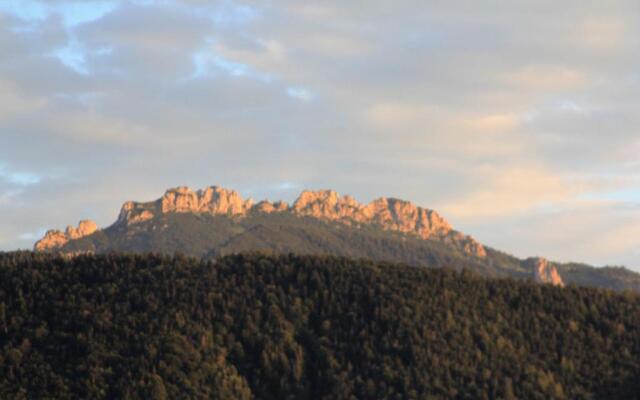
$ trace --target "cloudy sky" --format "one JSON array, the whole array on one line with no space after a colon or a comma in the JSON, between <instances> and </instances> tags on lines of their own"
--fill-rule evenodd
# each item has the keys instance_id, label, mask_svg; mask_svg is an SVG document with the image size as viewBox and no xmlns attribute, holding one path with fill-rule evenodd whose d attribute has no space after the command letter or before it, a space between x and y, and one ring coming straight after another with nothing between
<instances>
[{"instance_id":1,"label":"cloudy sky","mask_svg":"<svg viewBox=\"0 0 640 400\"><path fill-rule=\"evenodd\" d=\"M575 260L598 264L623 264L640 271L640 3L636 1L424 1L276 1L120 0L86 1L4 0L0 2L0 249L28 248L48 228L60 228L88 217L105 226L114 221L124 200L154 200L170 187L220 185L238 190L246 197L293 200L303 188L332 188L366 202L378 196L400 197L437 210L457 227L487 244L520 256L543 255L559 261Z\"/></svg>"}]
</instances>

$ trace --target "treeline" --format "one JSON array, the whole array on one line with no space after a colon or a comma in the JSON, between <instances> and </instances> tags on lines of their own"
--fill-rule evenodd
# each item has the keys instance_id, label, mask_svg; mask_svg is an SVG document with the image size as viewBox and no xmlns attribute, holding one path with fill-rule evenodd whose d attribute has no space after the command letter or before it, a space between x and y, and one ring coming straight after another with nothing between
<instances>
[{"instance_id":1,"label":"treeline","mask_svg":"<svg viewBox=\"0 0 640 400\"><path fill-rule=\"evenodd\" d=\"M569 399L638 398L640 391L640 300L636 294L573 287L559 288L512 280L492 280L447 269L424 269L331 257L243 255L228 256L213 262L179 256L127 255L81 256L67 259L49 255L24 252L0 254L0 399L69 398L114 399L415 399L436 398L485 399Z\"/></svg>"}]
</instances>

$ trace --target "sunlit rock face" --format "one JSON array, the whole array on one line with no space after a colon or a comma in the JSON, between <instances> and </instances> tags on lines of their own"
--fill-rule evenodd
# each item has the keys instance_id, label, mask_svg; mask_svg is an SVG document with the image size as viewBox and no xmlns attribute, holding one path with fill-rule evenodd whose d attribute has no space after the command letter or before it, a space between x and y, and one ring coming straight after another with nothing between
<instances>
[{"instance_id":1,"label":"sunlit rock face","mask_svg":"<svg viewBox=\"0 0 640 400\"><path fill-rule=\"evenodd\" d=\"M61 247L71 240L79 239L92 234L98 230L98 227L96 223L90 220L84 220L79 222L78 227L68 226L65 232L57 230L49 230L42 239L36 243L34 247L36 251L50 251Z\"/></svg>"},{"instance_id":2,"label":"sunlit rock face","mask_svg":"<svg viewBox=\"0 0 640 400\"><path fill-rule=\"evenodd\" d=\"M237 217L244 217L250 214L261 213L289 213L301 217L311 217L323 220L333 221L352 226L368 224L392 231L415 235L423 239L431 239L440 241L457 248L467 254L482 258L487 255L483 246L472 238L454 230L449 223L435 211L416 206L410 202L392 198L380 198L368 204L361 204L349 196L341 196L333 190L303 191L291 206L281 201L274 202L262 201L254 205L252 199L244 200L238 192L214 186L195 191L187 187L179 187L167 190L160 199L144 203L128 201L122 207L116 225L129 226L150 220L159 215L170 213L199 213ZM36 246L36 250L62 247L71 239L76 239L94 232L97 228L95 224L82 224L77 228L68 228L66 233L50 232Z\"/></svg>"},{"instance_id":3,"label":"sunlit rock face","mask_svg":"<svg viewBox=\"0 0 640 400\"><path fill-rule=\"evenodd\" d=\"M372 222L379 224L389 229L410 233L414 233L425 239L435 236L447 236L452 230L451 225L435 211L418 207L410 202L391 198L380 198L363 207L364 215L371 219Z\"/></svg>"},{"instance_id":4,"label":"sunlit rock face","mask_svg":"<svg viewBox=\"0 0 640 400\"><path fill-rule=\"evenodd\" d=\"M303 191L299 196L292 206L291 211L295 214L323 219L335 220L346 219L357 220L358 218L361 206L354 200L348 196L340 197L335 191L329 190L322 190L320 191Z\"/></svg>"},{"instance_id":5,"label":"sunlit rock face","mask_svg":"<svg viewBox=\"0 0 640 400\"><path fill-rule=\"evenodd\" d=\"M349 196L340 197L335 191L327 190L320 191L303 191L291 208L291 212L300 215L336 221L351 225L355 223L364 224L374 224L384 229L394 231L416 235L424 239L433 239L440 240L459 248L466 253L479 257L486 257L486 251L482 245L469 236L454 231L450 224L435 211L416 206L410 202L392 198L379 198L366 205L358 203L355 199Z\"/></svg>"},{"instance_id":6,"label":"sunlit rock face","mask_svg":"<svg viewBox=\"0 0 640 400\"><path fill-rule=\"evenodd\" d=\"M57 230L49 230L42 239L35 243L34 249L37 251L46 251L57 248L61 247L69 241L68 237L66 236L64 232Z\"/></svg>"},{"instance_id":7,"label":"sunlit rock face","mask_svg":"<svg viewBox=\"0 0 640 400\"><path fill-rule=\"evenodd\" d=\"M528 258L530 259L525 260L525 265L529 266L532 270L533 278L536 282L543 283L547 283L558 286L564 287L564 283L555 266L545 259L540 257Z\"/></svg>"},{"instance_id":8,"label":"sunlit rock face","mask_svg":"<svg viewBox=\"0 0 640 400\"><path fill-rule=\"evenodd\" d=\"M289 208L288 204L282 201L278 201L273 203L266 201L262 201L253 206L251 210L252 212L265 213L283 212L288 210Z\"/></svg>"},{"instance_id":9,"label":"sunlit rock face","mask_svg":"<svg viewBox=\"0 0 640 400\"><path fill-rule=\"evenodd\" d=\"M70 239L78 239L82 237L87 236L93 233L98 230L98 226L94 221L88 220L84 220L79 222L79 224L77 228L70 226L67 227L65 232L66 236Z\"/></svg>"},{"instance_id":10,"label":"sunlit rock face","mask_svg":"<svg viewBox=\"0 0 640 400\"><path fill-rule=\"evenodd\" d=\"M174 212L185 212L218 214L237 215L244 215L250 210L253 204L251 199L245 201L236 191L213 186L203 190L193 191L186 187L180 187L168 190L161 199L161 209L163 213Z\"/></svg>"},{"instance_id":11,"label":"sunlit rock face","mask_svg":"<svg viewBox=\"0 0 640 400\"><path fill-rule=\"evenodd\" d=\"M194 191L186 187L179 187L167 190L161 198L155 201L145 203L128 201L122 207L116 224L132 225L149 220L158 215L169 213L205 213L213 215L243 216L252 208L252 199L245 200L235 191L213 186L202 190Z\"/></svg>"},{"instance_id":12,"label":"sunlit rock face","mask_svg":"<svg viewBox=\"0 0 640 400\"><path fill-rule=\"evenodd\" d=\"M118 219L116 223L130 225L152 219L154 216L154 214L145 203L139 203L131 201L127 201L122 207Z\"/></svg>"}]
</instances>

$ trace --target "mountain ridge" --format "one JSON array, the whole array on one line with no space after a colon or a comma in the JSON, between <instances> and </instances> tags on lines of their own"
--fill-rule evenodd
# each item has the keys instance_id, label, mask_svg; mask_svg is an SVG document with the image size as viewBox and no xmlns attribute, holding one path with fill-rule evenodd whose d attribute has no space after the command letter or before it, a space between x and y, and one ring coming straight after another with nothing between
<instances>
[{"instance_id":1,"label":"mountain ridge","mask_svg":"<svg viewBox=\"0 0 640 400\"><path fill-rule=\"evenodd\" d=\"M69 227L65 231L51 230L33 246L36 251L61 253L72 255L84 253L127 252L182 252L192 256L210 257L246 251L289 252L305 254L326 254L404 263L417 266L468 268L487 276L521 278L561 286L568 284L606 287L619 290L628 289L640 291L640 275L627 270L601 269L575 264L562 265L539 257L520 259L485 246L472 237L454 229L448 221L435 211L401 199L381 197L363 205L349 195L341 196L333 190L304 190L291 205L285 202L245 199L236 191L214 186L195 191L185 186L168 189L159 199L147 202L128 201L124 203L116 220L112 225L99 230L93 221L82 220L77 228Z\"/></svg>"},{"instance_id":2,"label":"mountain ridge","mask_svg":"<svg viewBox=\"0 0 640 400\"><path fill-rule=\"evenodd\" d=\"M118 218L115 224L124 224L128 226L149 220L159 214L176 213L199 213L240 217L253 213L288 212L298 216L308 216L320 219L335 221L348 225L355 224L376 224L387 230L413 234L425 239L433 238L457 245L468 254L482 258L486 256L484 246L471 237L454 230L450 224L434 210L419 207L408 201L392 198L381 197L365 205L357 202L353 197L346 195L341 197L334 190L304 190L291 206L282 201L271 202L264 200L254 205L252 199L244 200L238 192L216 186L194 191L184 185L167 190L161 198L150 202L140 202L128 201L123 204ZM43 238L35 244L35 249L39 251L53 250L61 247L69 241L93 234L98 228L92 220L82 220L77 228L69 227L65 233L55 230L48 231ZM89 225L96 229L88 229Z\"/></svg>"}]
</instances>

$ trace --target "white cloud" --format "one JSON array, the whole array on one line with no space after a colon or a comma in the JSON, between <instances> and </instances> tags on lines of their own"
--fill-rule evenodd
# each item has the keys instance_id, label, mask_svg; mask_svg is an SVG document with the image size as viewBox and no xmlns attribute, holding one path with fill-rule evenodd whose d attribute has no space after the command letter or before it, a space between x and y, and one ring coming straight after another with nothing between
<instances>
[{"instance_id":1,"label":"white cloud","mask_svg":"<svg viewBox=\"0 0 640 400\"><path fill-rule=\"evenodd\" d=\"M221 72L232 77L245 77L268 83L272 78L269 74L255 70L248 65L227 59L215 53L209 49L196 52L192 55L194 68L191 79L204 78L215 74L213 71Z\"/></svg>"},{"instance_id":2,"label":"white cloud","mask_svg":"<svg viewBox=\"0 0 640 400\"><path fill-rule=\"evenodd\" d=\"M404 197L438 209L459 227L507 251L602 263L607 257L640 266L640 235L635 235L640 169L640 105L638 79L640 43L640 17L635 0L587 4L574 0L559 5L549 0L508 3L500 1L446 3L403 0L392 2L280 2L175 0L141 1L5 1L0 2L0 157L9 167L1 178L0 212L10 217L0 227L0 249L25 245L18 235L93 217L104 226L112 221L122 200L155 198L168 186L223 184L260 197L291 197L299 188L330 187L363 199L382 195ZM44 197L59 213L44 213L32 199ZM548 233L559 214L564 224ZM54 185L48 175L66 176ZM598 223L612 228L592 230ZM567 241L578 234L574 247Z\"/></svg>"},{"instance_id":3,"label":"white cloud","mask_svg":"<svg viewBox=\"0 0 640 400\"><path fill-rule=\"evenodd\" d=\"M523 90L537 92L552 93L579 89L585 85L592 83L584 73L578 70L562 66L554 65L528 65L513 71L507 71L505 78L506 83L519 90Z\"/></svg>"},{"instance_id":4,"label":"white cloud","mask_svg":"<svg viewBox=\"0 0 640 400\"><path fill-rule=\"evenodd\" d=\"M3 80L0 76L0 124L4 123L12 118L19 116L43 107L46 105L46 99L39 96L31 96L21 91L19 87L9 81Z\"/></svg>"}]
</instances>

